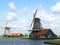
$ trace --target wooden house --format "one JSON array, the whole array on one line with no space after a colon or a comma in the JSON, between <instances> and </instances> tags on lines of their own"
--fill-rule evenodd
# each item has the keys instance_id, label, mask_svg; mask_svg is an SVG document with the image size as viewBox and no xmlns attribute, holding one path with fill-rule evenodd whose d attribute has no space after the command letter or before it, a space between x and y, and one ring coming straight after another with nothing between
<instances>
[{"instance_id":1,"label":"wooden house","mask_svg":"<svg viewBox=\"0 0 60 45\"><path fill-rule=\"evenodd\" d=\"M40 31L36 33L35 32L35 36L39 38L57 38L57 35L53 33L51 29L44 29Z\"/></svg>"}]
</instances>

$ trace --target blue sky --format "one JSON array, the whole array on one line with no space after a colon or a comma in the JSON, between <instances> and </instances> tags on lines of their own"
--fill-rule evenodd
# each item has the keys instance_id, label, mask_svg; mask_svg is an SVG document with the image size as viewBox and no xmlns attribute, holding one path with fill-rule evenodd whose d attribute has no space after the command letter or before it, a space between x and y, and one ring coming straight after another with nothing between
<instances>
[{"instance_id":1,"label":"blue sky","mask_svg":"<svg viewBox=\"0 0 60 45\"><path fill-rule=\"evenodd\" d=\"M24 34L26 33L30 33L27 31L32 28L29 28L30 25L33 17L33 13L35 12L35 9L38 9L38 11L36 17L40 18L41 19L42 26L43 28L51 28L54 33L56 34L59 35L60 33L59 32L60 32L59 28L60 28L60 18L59 17L60 17L60 0L2 0L0 1L0 27L4 27L5 25L6 20L8 20L8 25L9 27L13 27L10 29L11 32L20 32ZM1 32L0 32L0 34L3 34L4 33L4 29L0 29ZM14 27L16 27L14 28ZM12 28L13 28L13 29Z\"/></svg>"}]
</instances>

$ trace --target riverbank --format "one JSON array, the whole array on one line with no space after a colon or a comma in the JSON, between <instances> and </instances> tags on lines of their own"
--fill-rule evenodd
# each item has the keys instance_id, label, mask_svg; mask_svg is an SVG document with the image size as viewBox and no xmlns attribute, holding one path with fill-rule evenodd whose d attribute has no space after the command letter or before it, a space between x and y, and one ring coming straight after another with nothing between
<instances>
[{"instance_id":1,"label":"riverbank","mask_svg":"<svg viewBox=\"0 0 60 45\"><path fill-rule=\"evenodd\" d=\"M45 42L43 43L49 44L53 44L60 45L60 39L55 39L57 40L51 40L47 42Z\"/></svg>"},{"instance_id":2,"label":"riverbank","mask_svg":"<svg viewBox=\"0 0 60 45\"><path fill-rule=\"evenodd\" d=\"M1 38L15 38L26 39L37 40L51 40L60 39L60 38L35 38L23 37L0 37Z\"/></svg>"}]
</instances>

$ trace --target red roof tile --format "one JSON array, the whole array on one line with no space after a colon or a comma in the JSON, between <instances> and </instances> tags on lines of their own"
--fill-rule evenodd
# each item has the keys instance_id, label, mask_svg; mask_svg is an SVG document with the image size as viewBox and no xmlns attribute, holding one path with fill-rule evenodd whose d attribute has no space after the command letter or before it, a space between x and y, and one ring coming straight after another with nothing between
<instances>
[{"instance_id":1,"label":"red roof tile","mask_svg":"<svg viewBox=\"0 0 60 45\"><path fill-rule=\"evenodd\" d=\"M21 36L23 34L19 33L11 33L9 34L7 35L12 37L15 36Z\"/></svg>"},{"instance_id":2,"label":"red roof tile","mask_svg":"<svg viewBox=\"0 0 60 45\"><path fill-rule=\"evenodd\" d=\"M45 34L50 30L47 29L43 29L43 30L38 32L35 34L37 37L41 36Z\"/></svg>"}]
</instances>

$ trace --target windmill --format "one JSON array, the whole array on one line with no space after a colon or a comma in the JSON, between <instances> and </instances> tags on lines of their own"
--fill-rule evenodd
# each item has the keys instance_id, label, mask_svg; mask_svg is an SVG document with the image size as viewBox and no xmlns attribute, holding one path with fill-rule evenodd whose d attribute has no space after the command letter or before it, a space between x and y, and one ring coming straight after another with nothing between
<instances>
[{"instance_id":1,"label":"windmill","mask_svg":"<svg viewBox=\"0 0 60 45\"><path fill-rule=\"evenodd\" d=\"M37 8L35 12L36 13L34 13L32 22L30 26L31 27L33 23L33 27L32 30L34 31L39 30L37 31L42 30L42 26L39 18L36 18L37 10Z\"/></svg>"},{"instance_id":2,"label":"windmill","mask_svg":"<svg viewBox=\"0 0 60 45\"><path fill-rule=\"evenodd\" d=\"M5 35L10 34L10 27L6 26L8 25L8 21L6 21L5 29L4 34Z\"/></svg>"},{"instance_id":3,"label":"windmill","mask_svg":"<svg viewBox=\"0 0 60 45\"><path fill-rule=\"evenodd\" d=\"M33 24L32 30L28 30L32 32L29 34L29 38L36 38L36 35L35 34L43 29L39 18L36 18L37 10L37 8L35 12L36 13L34 13L32 22L30 26L30 28Z\"/></svg>"},{"instance_id":4,"label":"windmill","mask_svg":"<svg viewBox=\"0 0 60 45\"><path fill-rule=\"evenodd\" d=\"M4 29L4 35L6 35L10 33L10 27L6 26L8 25L8 21L6 21L5 26L6 27L0 27L2 29Z\"/></svg>"}]
</instances>

